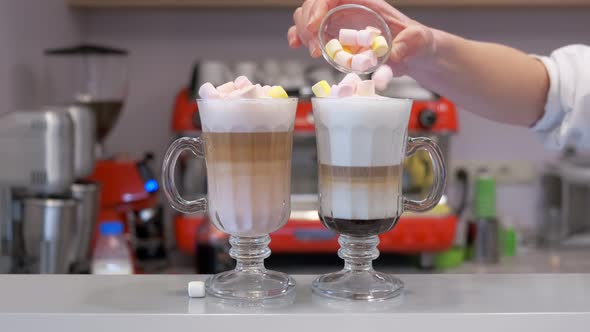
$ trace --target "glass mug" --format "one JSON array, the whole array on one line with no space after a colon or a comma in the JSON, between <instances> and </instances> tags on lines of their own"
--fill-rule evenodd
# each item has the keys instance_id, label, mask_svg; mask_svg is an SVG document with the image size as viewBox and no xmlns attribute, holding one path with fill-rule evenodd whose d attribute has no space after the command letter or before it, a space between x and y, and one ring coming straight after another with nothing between
<instances>
[{"instance_id":1,"label":"glass mug","mask_svg":"<svg viewBox=\"0 0 590 332\"><path fill-rule=\"evenodd\" d=\"M291 160L294 122L297 103L297 98L283 99L210 99L197 101L202 128L202 138L178 138L167 150L163 164L163 186L165 194L173 208L184 213L208 212L210 221L221 231L230 234L230 256L236 260L236 268L213 276L206 281L206 292L210 295L229 300L264 300L286 295L294 289L295 281L286 274L265 269L263 262L270 254L268 234L282 227L288 220L290 213ZM189 151L198 157L206 159L208 196L189 202L180 196L175 183L174 168L179 157L185 151Z\"/></svg>"},{"instance_id":2,"label":"glass mug","mask_svg":"<svg viewBox=\"0 0 590 332\"><path fill-rule=\"evenodd\" d=\"M316 98L312 99L318 154L319 178L319 215L325 227L341 234L339 240L341 247L338 253L345 262L345 268L341 271L320 276L312 284L314 292L323 296L340 299L373 301L394 297L400 294L404 284L396 277L373 270L372 261L378 257L378 235L393 228L404 210L421 212L433 208L439 201L443 193L446 173L441 151L435 143L428 138L408 138L407 130L412 104L412 100L381 97L355 97L351 98ZM404 158L420 149L424 149L429 153L433 163L434 177L432 188L424 200L416 201L405 198L402 193L402 175Z\"/></svg>"}]
</instances>

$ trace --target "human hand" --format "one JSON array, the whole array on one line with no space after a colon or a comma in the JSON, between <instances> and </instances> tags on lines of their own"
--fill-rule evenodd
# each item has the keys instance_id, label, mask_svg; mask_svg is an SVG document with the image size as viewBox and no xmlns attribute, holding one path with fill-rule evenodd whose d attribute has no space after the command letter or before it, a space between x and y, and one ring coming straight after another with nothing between
<instances>
[{"instance_id":1,"label":"human hand","mask_svg":"<svg viewBox=\"0 0 590 332\"><path fill-rule=\"evenodd\" d=\"M293 15L294 25L288 30L288 40L290 47L297 48L303 45L308 47L311 57L321 57L321 51L318 39L318 32L322 20L330 10L340 5L349 4L356 4L366 6L382 16L394 36L389 64L396 76L408 74L412 68L422 66L432 61L436 49L435 44L435 30L425 26L409 18L383 0L306 0L301 7L297 8ZM342 22L342 26L346 26L346 22Z\"/></svg>"}]
</instances>

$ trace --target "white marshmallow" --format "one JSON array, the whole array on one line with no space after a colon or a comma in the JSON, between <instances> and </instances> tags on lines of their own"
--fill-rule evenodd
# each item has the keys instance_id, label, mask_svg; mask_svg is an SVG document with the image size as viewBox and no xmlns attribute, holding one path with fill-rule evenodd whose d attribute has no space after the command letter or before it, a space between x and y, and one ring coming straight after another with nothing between
<instances>
[{"instance_id":1,"label":"white marshmallow","mask_svg":"<svg viewBox=\"0 0 590 332\"><path fill-rule=\"evenodd\" d=\"M237 89L233 81L231 81L217 87L217 90L220 94L225 95L223 94L228 94L236 90Z\"/></svg>"},{"instance_id":2,"label":"white marshmallow","mask_svg":"<svg viewBox=\"0 0 590 332\"><path fill-rule=\"evenodd\" d=\"M356 54L352 57L351 64L351 69L357 72L365 72L371 68L372 66L372 60L367 56L363 54Z\"/></svg>"},{"instance_id":3,"label":"white marshmallow","mask_svg":"<svg viewBox=\"0 0 590 332\"><path fill-rule=\"evenodd\" d=\"M263 87L262 85L262 90L261 90L263 94L263 98L264 97L268 96L268 92L272 89L272 86L268 85L264 85Z\"/></svg>"},{"instance_id":4,"label":"white marshmallow","mask_svg":"<svg viewBox=\"0 0 590 332\"><path fill-rule=\"evenodd\" d=\"M357 38L357 44L362 47L370 47L372 44L376 36L376 34L373 30L362 30L358 31Z\"/></svg>"},{"instance_id":5,"label":"white marshmallow","mask_svg":"<svg viewBox=\"0 0 590 332\"><path fill-rule=\"evenodd\" d=\"M221 96L220 94L213 85L209 82L207 82L202 85L199 89L198 93L200 97L201 98L205 99L209 99L220 98Z\"/></svg>"},{"instance_id":6,"label":"white marshmallow","mask_svg":"<svg viewBox=\"0 0 590 332\"><path fill-rule=\"evenodd\" d=\"M378 67L376 71L375 71L372 76L372 80L376 83L375 84L376 89L381 90L385 90L390 81L393 79L393 73L391 67L390 67L386 65L381 65L383 66Z\"/></svg>"},{"instance_id":7,"label":"white marshmallow","mask_svg":"<svg viewBox=\"0 0 590 332\"><path fill-rule=\"evenodd\" d=\"M334 58L334 62L345 68L350 69L351 67L352 54L349 53L345 51L339 51L341 52L337 52Z\"/></svg>"},{"instance_id":8,"label":"white marshmallow","mask_svg":"<svg viewBox=\"0 0 590 332\"><path fill-rule=\"evenodd\" d=\"M364 29L367 30L368 30L375 34L375 37L382 34L381 30L375 27L371 26L368 26Z\"/></svg>"},{"instance_id":9,"label":"white marshmallow","mask_svg":"<svg viewBox=\"0 0 590 332\"><path fill-rule=\"evenodd\" d=\"M374 81L370 80L365 80L358 83L357 82L356 91L356 95L361 96L374 96L375 94L375 85Z\"/></svg>"},{"instance_id":10,"label":"white marshmallow","mask_svg":"<svg viewBox=\"0 0 590 332\"><path fill-rule=\"evenodd\" d=\"M205 297L205 286L204 282L200 281L192 281L188 283L188 293L189 297L194 298L200 298Z\"/></svg>"},{"instance_id":11,"label":"white marshmallow","mask_svg":"<svg viewBox=\"0 0 590 332\"><path fill-rule=\"evenodd\" d=\"M238 76L234 81L235 86L237 89L241 89L247 87L247 86L251 86L253 85L251 81L245 76Z\"/></svg>"},{"instance_id":12,"label":"white marshmallow","mask_svg":"<svg viewBox=\"0 0 590 332\"><path fill-rule=\"evenodd\" d=\"M330 92L330 97L338 97L339 91L340 89L338 85L332 85Z\"/></svg>"},{"instance_id":13,"label":"white marshmallow","mask_svg":"<svg viewBox=\"0 0 590 332\"><path fill-rule=\"evenodd\" d=\"M342 45L347 46L356 46L358 45L357 40L358 31L357 30L349 29L340 29L339 34L339 40Z\"/></svg>"},{"instance_id":14,"label":"white marshmallow","mask_svg":"<svg viewBox=\"0 0 590 332\"><path fill-rule=\"evenodd\" d=\"M377 65L378 63L378 59L374 52L370 49L366 50L365 50L359 53L365 55L370 58L371 62L371 67L373 67Z\"/></svg>"},{"instance_id":15,"label":"white marshmallow","mask_svg":"<svg viewBox=\"0 0 590 332\"><path fill-rule=\"evenodd\" d=\"M350 97L354 95L355 87L355 85L349 84L341 84L337 87L339 88L337 96L342 98L343 97Z\"/></svg>"},{"instance_id":16,"label":"white marshmallow","mask_svg":"<svg viewBox=\"0 0 590 332\"><path fill-rule=\"evenodd\" d=\"M357 86L355 85L363 80L357 75L358 74L353 73L349 73L341 80L340 84L350 84L354 86Z\"/></svg>"}]
</instances>

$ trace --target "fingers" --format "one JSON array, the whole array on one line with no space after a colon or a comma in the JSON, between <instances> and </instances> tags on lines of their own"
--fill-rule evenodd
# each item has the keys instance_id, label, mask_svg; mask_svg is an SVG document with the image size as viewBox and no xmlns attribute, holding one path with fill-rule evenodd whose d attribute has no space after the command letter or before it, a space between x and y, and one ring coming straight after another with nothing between
<instances>
[{"instance_id":1,"label":"fingers","mask_svg":"<svg viewBox=\"0 0 590 332\"><path fill-rule=\"evenodd\" d=\"M321 52L318 45L315 35L308 31L305 27L305 22L303 16L303 9L304 8L300 7L295 10L294 17L295 25L297 34L301 43L309 48L310 55L313 57L317 57L321 55Z\"/></svg>"},{"instance_id":2,"label":"fingers","mask_svg":"<svg viewBox=\"0 0 590 332\"><path fill-rule=\"evenodd\" d=\"M301 40L300 40L298 35L297 34L297 30L296 26L291 26L288 31L288 42L290 47L293 48L297 48L301 46L302 45Z\"/></svg>"},{"instance_id":3,"label":"fingers","mask_svg":"<svg viewBox=\"0 0 590 332\"><path fill-rule=\"evenodd\" d=\"M421 25L411 25L399 33L393 41L390 56L391 61L395 63L400 63L409 57L427 52L432 48L433 38L432 33L429 28Z\"/></svg>"}]
</instances>

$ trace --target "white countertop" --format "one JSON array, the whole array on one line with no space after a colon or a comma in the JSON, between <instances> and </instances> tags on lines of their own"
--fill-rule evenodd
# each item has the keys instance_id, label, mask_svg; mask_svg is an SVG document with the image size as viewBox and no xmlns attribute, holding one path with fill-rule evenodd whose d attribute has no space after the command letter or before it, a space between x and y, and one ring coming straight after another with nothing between
<instances>
[{"instance_id":1,"label":"white countertop","mask_svg":"<svg viewBox=\"0 0 590 332\"><path fill-rule=\"evenodd\" d=\"M374 303L350 303L333 302L311 295L310 284L314 276L296 275L297 293L293 303L267 308L240 308L222 304L211 298L201 299L189 299L186 294L187 282L193 280L204 280L206 276L185 275L121 276L76 276L0 275L0 331L89 331L138 331L230 331L315 331L361 331L365 330L400 331L504 332L555 331L565 329L569 331L590 331L590 274L507 274L435 275L400 275L406 286L405 294L391 301Z\"/></svg>"}]
</instances>

